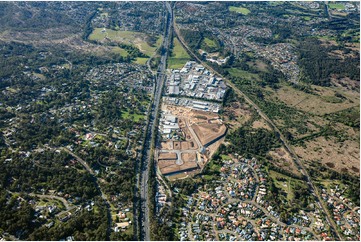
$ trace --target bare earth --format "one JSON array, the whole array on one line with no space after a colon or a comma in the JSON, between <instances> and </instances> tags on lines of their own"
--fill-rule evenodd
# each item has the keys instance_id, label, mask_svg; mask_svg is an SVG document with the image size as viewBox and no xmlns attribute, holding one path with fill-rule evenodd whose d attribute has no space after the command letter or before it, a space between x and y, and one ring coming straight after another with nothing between
<instances>
[{"instance_id":1,"label":"bare earth","mask_svg":"<svg viewBox=\"0 0 361 242\"><path fill-rule=\"evenodd\" d=\"M217 114L208 112L194 110L187 108L169 105L162 105L162 110L170 112L178 118L178 123L181 130L186 141L176 141L170 140L161 142L160 147L163 151L156 157L158 161L158 167L162 174L168 176L171 180L175 177L179 178L187 176L192 173L200 171L208 161L211 156L217 150L219 146L224 140L223 138L208 146L204 147L205 149L201 155L198 145L199 141L203 147L226 133L227 128ZM179 158L172 150L178 152Z\"/></svg>"},{"instance_id":2,"label":"bare earth","mask_svg":"<svg viewBox=\"0 0 361 242\"><path fill-rule=\"evenodd\" d=\"M204 123L202 124L194 124L191 126L195 132L199 139L203 146L215 139L222 135L226 132L226 127L225 125L217 124L210 124Z\"/></svg>"}]
</instances>

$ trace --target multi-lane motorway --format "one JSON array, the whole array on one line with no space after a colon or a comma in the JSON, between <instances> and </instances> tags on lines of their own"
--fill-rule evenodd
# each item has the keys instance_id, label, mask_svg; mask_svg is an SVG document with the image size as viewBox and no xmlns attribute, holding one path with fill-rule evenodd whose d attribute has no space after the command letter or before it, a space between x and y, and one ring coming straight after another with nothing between
<instances>
[{"instance_id":1,"label":"multi-lane motorway","mask_svg":"<svg viewBox=\"0 0 361 242\"><path fill-rule=\"evenodd\" d=\"M162 91L166 76L165 72L169 45L170 45L173 19L172 11L170 5L167 4L166 24L162 46L160 47L161 53L161 57L156 76L156 81L155 90L149 116L145 137L145 142L143 148L139 170L138 181L138 188L140 199L139 207L135 211L135 216L139 216L139 218L136 231L139 231L139 240L151 241L150 240L149 206L150 204L149 200L148 185L150 169L156 169L151 167L150 163L152 152L152 141L157 134L156 119L157 121L159 107L162 94Z\"/></svg>"},{"instance_id":2,"label":"multi-lane motorway","mask_svg":"<svg viewBox=\"0 0 361 242\"><path fill-rule=\"evenodd\" d=\"M166 25L163 42L161 48L161 60L157 72L155 89L153 101L150 112L142 155L139 172L138 181L138 187L140 198L140 205L138 209L136 209L135 216L139 216L139 222L136 227L139 231L139 240L150 240L149 204L148 184L149 178L149 170L155 168L150 166L150 160L152 152L152 141L155 136L157 131L156 126L156 120L158 116L159 105L161 99L163 86L165 81L166 64L171 35L172 27L173 26L177 36L183 46L198 62L203 64L207 68L220 76L222 76L197 57L187 45L180 34L178 29L174 22L172 9L169 3L166 1L166 5L168 13L166 16ZM321 200L317 190L314 185L306 169L295 153L293 149L277 127L258 106L232 83L227 80L228 85L235 90L235 92L244 97L246 101L252 105L257 111L274 129L280 136L280 138L289 152L293 155L295 164L305 177L311 191L315 197L321 210L323 210L326 216L327 221L334 230L339 238L341 238L332 219L323 204L319 202Z\"/></svg>"}]
</instances>

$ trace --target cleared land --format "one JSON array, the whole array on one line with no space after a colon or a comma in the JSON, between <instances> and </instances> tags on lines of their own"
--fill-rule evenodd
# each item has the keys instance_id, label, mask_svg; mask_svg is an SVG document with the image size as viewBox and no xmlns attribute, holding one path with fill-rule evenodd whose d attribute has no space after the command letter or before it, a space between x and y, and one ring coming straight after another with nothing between
<instances>
[{"instance_id":1,"label":"cleared land","mask_svg":"<svg viewBox=\"0 0 361 242\"><path fill-rule=\"evenodd\" d=\"M229 11L231 11L243 14L244 15L248 15L251 11L248 9L243 7L239 7L231 6L229 7Z\"/></svg>"},{"instance_id":2,"label":"cleared land","mask_svg":"<svg viewBox=\"0 0 361 242\"><path fill-rule=\"evenodd\" d=\"M253 122L252 127L252 128L256 129L259 128L263 128L268 130L272 130L270 126L262 119L263 120L257 120Z\"/></svg>"},{"instance_id":3,"label":"cleared land","mask_svg":"<svg viewBox=\"0 0 361 242\"><path fill-rule=\"evenodd\" d=\"M224 69L227 70L232 76L237 77L242 77L247 80L260 81L261 81L260 77L256 74L245 71L235 68L228 68Z\"/></svg>"},{"instance_id":4,"label":"cleared land","mask_svg":"<svg viewBox=\"0 0 361 242\"><path fill-rule=\"evenodd\" d=\"M332 169L339 171L348 172L355 175L359 175L360 163L360 154L359 152L360 148L359 144L355 141L346 140L343 142L338 142L334 138L330 138L318 137L313 140L305 142L306 146L296 146L295 151L299 157L312 163L314 161L318 161Z\"/></svg>"},{"instance_id":5,"label":"cleared land","mask_svg":"<svg viewBox=\"0 0 361 242\"><path fill-rule=\"evenodd\" d=\"M195 169L199 168L198 167L197 163L194 161L183 161L183 164L181 165L176 164L176 160L159 160L158 162L158 166L160 170L163 175L167 175L178 172L190 170Z\"/></svg>"},{"instance_id":6,"label":"cleared land","mask_svg":"<svg viewBox=\"0 0 361 242\"><path fill-rule=\"evenodd\" d=\"M160 160L175 160L177 159L177 155L176 153L168 152L167 153L163 152L161 153L159 153L158 158Z\"/></svg>"},{"instance_id":7,"label":"cleared land","mask_svg":"<svg viewBox=\"0 0 361 242\"><path fill-rule=\"evenodd\" d=\"M186 62L190 60L190 57L186 51L179 42L177 38L174 38L173 41L173 49L172 54L168 59L168 68L173 69L178 69L182 68L185 64Z\"/></svg>"},{"instance_id":8,"label":"cleared land","mask_svg":"<svg viewBox=\"0 0 361 242\"><path fill-rule=\"evenodd\" d=\"M274 97L276 97L287 105L291 106L303 111L312 113L317 115L321 115L325 114L332 113L355 106L361 101L358 93L354 92L346 92L340 91L333 87L325 87L313 86L314 91L315 89L315 94L309 94L298 90L289 86L283 86L275 92ZM339 97L335 96L339 94Z\"/></svg>"},{"instance_id":9,"label":"cleared land","mask_svg":"<svg viewBox=\"0 0 361 242\"><path fill-rule=\"evenodd\" d=\"M122 57L126 57L128 56L128 52L126 50L119 47L114 47L112 50L113 52L118 54L122 56Z\"/></svg>"},{"instance_id":10,"label":"cleared land","mask_svg":"<svg viewBox=\"0 0 361 242\"><path fill-rule=\"evenodd\" d=\"M215 124L204 123L200 124L194 124L190 127L194 130L202 145L205 146L212 141L216 139L225 134L225 133L227 129L225 125L219 124Z\"/></svg>"},{"instance_id":11,"label":"cleared land","mask_svg":"<svg viewBox=\"0 0 361 242\"><path fill-rule=\"evenodd\" d=\"M237 102L232 102L229 106L224 108L223 114L223 118L224 120L228 125L231 130L234 130L240 127L248 121L252 116L252 112L248 105L244 104L239 103L241 102L235 101Z\"/></svg>"},{"instance_id":12,"label":"cleared land","mask_svg":"<svg viewBox=\"0 0 361 242\"><path fill-rule=\"evenodd\" d=\"M205 152L200 153L197 143L200 141L196 137L203 135L202 132L207 136L201 137L205 143L201 142L203 145L211 142L217 139L226 132L226 126L219 120L219 116L213 113L193 110L194 109L162 104L162 110L170 113L178 118L178 124L183 134L182 136L186 138L186 141L168 140L160 143L160 148L163 151L157 156L159 170L164 175L170 176L171 181L175 176L180 178L187 176L191 173L200 171L208 161L210 156L215 152L224 139L224 137L205 148ZM197 132L188 126L196 126ZM181 157L176 158L176 153ZM165 154L171 154L168 156ZM180 177L179 174L183 174Z\"/></svg>"},{"instance_id":13,"label":"cleared land","mask_svg":"<svg viewBox=\"0 0 361 242\"><path fill-rule=\"evenodd\" d=\"M98 42L111 41L137 46L136 47L143 53L149 56L153 55L158 47L160 46L162 40L159 36L155 45L156 46L150 46L146 41L148 36L144 33L137 32L131 31L125 31L115 30L103 28L95 28L89 37L89 40L100 41Z\"/></svg>"},{"instance_id":14,"label":"cleared land","mask_svg":"<svg viewBox=\"0 0 361 242\"><path fill-rule=\"evenodd\" d=\"M290 172L291 173L296 175L301 176L301 174L295 165L290 154L286 151L284 147L282 147L271 151L268 153L272 158L273 159L269 162L272 162L275 166L280 167L285 170Z\"/></svg>"},{"instance_id":15,"label":"cleared land","mask_svg":"<svg viewBox=\"0 0 361 242\"><path fill-rule=\"evenodd\" d=\"M217 47L217 43L213 40L206 37L206 39L205 37L203 41L208 47L212 48L216 48Z\"/></svg>"},{"instance_id":16,"label":"cleared land","mask_svg":"<svg viewBox=\"0 0 361 242\"><path fill-rule=\"evenodd\" d=\"M344 10L345 8L346 7L342 4L338 3L329 3L328 6L332 9Z\"/></svg>"}]
</instances>

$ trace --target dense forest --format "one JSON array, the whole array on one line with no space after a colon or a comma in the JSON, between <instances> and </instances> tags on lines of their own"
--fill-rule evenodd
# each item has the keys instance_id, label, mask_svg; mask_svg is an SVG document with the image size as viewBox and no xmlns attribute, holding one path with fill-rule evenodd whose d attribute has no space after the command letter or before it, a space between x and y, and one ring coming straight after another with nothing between
<instances>
[{"instance_id":1,"label":"dense forest","mask_svg":"<svg viewBox=\"0 0 361 242\"><path fill-rule=\"evenodd\" d=\"M269 151L273 148L280 146L280 142L278 137L271 131L264 129L260 129L252 130L245 127L241 127L226 137L231 143L230 147L227 148L228 153L234 153L234 152L246 155L246 157L259 156L264 156Z\"/></svg>"},{"instance_id":2,"label":"dense forest","mask_svg":"<svg viewBox=\"0 0 361 242\"><path fill-rule=\"evenodd\" d=\"M308 38L303 41L301 41L298 47L300 56L299 63L303 70L304 76L304 81L309 82L313 84L324 86L331 86L331 78L333 74L339 77L349 77L350 79L360 81L359 61L360 57L358 53L358 56L341 58L341 56L331 56L329 52L336 51L340 51L345 54L350 51L344 48L335 46L327 47L323 45L320 40L313 38Z\"/></svg>"},{"instance_id":3,"label":"dense forest","mask_svg":"<svg viewBox=\"0 0 361 242\"><path fill-rule=\"evenodd\" d=\"M0 147L2 168L0 174L1 199L0 203L1 217L7 220L0 220L0 233L6 232L21 239L38 239L59 240L71 235L77 240L103 240L109 238L107 220L107 209L100 195L100 188L110 197L114 197L113 207L128 206L133 201L134 171L134 161L126 151L133 149L143 135L138 131L144 123L143 115L147 110L147 105L150 99L147 91L135 88L134 83L139 83L137 77L143 78L145 87L151 85L151 76L145 68L130 64L132 56L141 54L138 49L131 46L121 46L128 50L131 57L127 59L116 55L94 55L81 52L64 51L62 46L55 46L53 49L15 42L1 42L0 57L0 87L2 91L0 98L0 127L7 135L1 132L0 139ZM44 226L52 220L58 220L53 215L45 219L39 219L34 207L39 201L33 197L23 194L47 194L50 189L65 195L71 204L82 207L81 212L66 222L58 222L49 229ZM86 78L90 71L95 68L99 71L120 68L112 65L120 65L125 69L123 77L106 78L100 82ZM61 148L67 147L71 149L89 164L90 168L97 172L96 177L86 172L83 166ZM92 141L84 141L85 134L96 131L102 134ZM120 233L116 235L112 234L111 238L118 240L130 240L132 235ZM91 200L97 209L89 211L83 208ZM122 78L133 75L131 81L122 82ZM104 179L100 185L96 178ZM113 147L116 143L119 149ZM126 136L132 131L132 135Z\"/></svg>"}]
</instances>

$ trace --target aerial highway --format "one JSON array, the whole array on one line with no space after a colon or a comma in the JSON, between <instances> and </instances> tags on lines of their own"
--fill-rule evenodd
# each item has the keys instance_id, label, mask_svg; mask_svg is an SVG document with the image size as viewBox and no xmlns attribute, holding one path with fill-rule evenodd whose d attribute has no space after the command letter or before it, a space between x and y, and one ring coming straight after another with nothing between
<instances>
[{"instance_id":1,"label":"aerial highway","mask_svg":"<svg viewBox=\"0 0 361 242\"><path fill-rule=\"evenodd\" d=\"M139 217L137 227L139 234L139 240L151 241L150 240L149 204L150 206L148 188L149 174L150 170L155 168L150 166L150 162L152 153L152 141L157 134L156 120L157 120L160 102L162 95L162 91L166 76L165 74L168 51L171 39L172 24L173 20L172 11L169 5L167 4L166 24L163 41L160 50L161 57L156 76L156 82L154 94L150 110L148 123L146 129L145 140L142 152L139 170L138 181L138 187L140 203L138 209L135 209L135 215Z\"/></svg>"},{"instance_id":2,"label":"aerial highway","mask_svg":"<svg viewBox=\"0 0 361 242\"><path fill-rule=\"evenodd\" d=\"M314 185L312 180L309 175L304 165L300 160L295 152L291 146L290 146L288 141L271 119L259 108L257 104L252 101L247 95L240 90L229 80L224 77L216 71L210 66L199 58L188 46L180 33L179 29L176 24L174 17L173 22L174 31L181 44L193 58L197 60L197 61L217 75L222 77L226 82L228 86L232 88L237 94L241 96L252 106L253 106L260 116L268 122L273 128L275 132L279 134L280 139L288 151L293 157L293 161L298 169L303 175L309 187L310 192L315 196L315 201L319 204L319 208L323 211L326 216L326 219L339 239L342 240L342 238L337 230L335 222L331 218L329 212L323 203L318 191Z\"/></svg>"}]
</instances>

